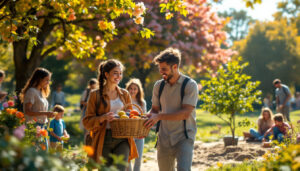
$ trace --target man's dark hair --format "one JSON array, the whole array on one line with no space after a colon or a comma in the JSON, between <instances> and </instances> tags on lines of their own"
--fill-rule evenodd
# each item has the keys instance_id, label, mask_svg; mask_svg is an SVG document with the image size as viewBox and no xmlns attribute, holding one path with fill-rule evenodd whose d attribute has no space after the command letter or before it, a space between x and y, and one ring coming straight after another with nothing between
<instances>
[{"instance_id":1,"label":"man's dark hair","mask_svg":"<svg viewBox=\"0 0 300 171\"><path fill-rule=\"evenodd\" d=\"M179 50L174 48L167 48L167 49L161 52L160 53L160 54L155 57L153 61L154 61L155 64L157 64L165 62L169 65L177 64L179 68L181 61L181 54Z\"/></svg>"},{"instance_id":2,"label":"man's dark hair","mask_svg":"<svg viewBox=\"0 0 300 171\"><path fill-rule=\"evenodd\" d=\"M281 83L281 80L280 79L276 79L273 81L273 85L280 83Z\"/></svg>"},{"instance_id":3,"label":"man's dark hair","mask_svg":"<svg viewBox=\"0 0 300 171\"><path fill-rule=\"evenodd\" d=\"M0 70L0 77L1 77L5 76L5 72L2 70Z\"/></svg>"},{"instance_id":4,"label":"man's dark hair","mask_svg":"<svg viewBox=\"0 0 300 171\"><path fill-rule=\"evenodd\" d=\"M283 115L280 113L278 113L274 115L274 121L283 122Z\"/></svg>"}]
</instances>

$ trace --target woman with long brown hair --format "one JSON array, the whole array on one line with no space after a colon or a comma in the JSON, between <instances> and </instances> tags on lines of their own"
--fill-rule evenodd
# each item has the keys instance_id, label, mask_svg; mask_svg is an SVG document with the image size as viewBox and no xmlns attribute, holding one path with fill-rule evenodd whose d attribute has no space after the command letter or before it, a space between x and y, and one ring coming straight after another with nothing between
<instances>
[{"instance_id":1,"label":"woman with long brown hair","mask_svg":"<svg viewBox=\"0 0 300 171\"><path fill-rule=\"evenodd\" d=\"M146 102L144 99L144 91L140 80L136 78L131 78L126 84L126 88L129 92L132 100L132 103L138 105L143 111L143 113L146 113ZM135 159L133 170L134 171L139 171L141 166L142 157L144 145L144 138L135 138L135 141L139 155L139 157ZM129 163L129 170L132 170L131 165L131 163ZM133 108L137 110L134 105L134 107Z\"/></svg>"},{"instance_id":2,"label":"woman with long brown hair","mask_svg":"<svg viewBox=\"0 0 300 171\"><path fill-rule=\"evenodd\" d=\"M49 96L50 92L50 88L49 84L51 79L51 74L47 69L43 68L36 68L31 76L28 80L21 92L20 95L20 99L23 104L23 110L25 115L26 121L27 122L29 122L33 120L36 120L37 125L41 127L46 129L46 124L48 121L47 117L52 117L54 116L54 112L48 111L48 104L47 97ZM48 143L46 140L46 148L48 148Z\"/></svg>"},{"instance_id":3,"label":"woman with long brown hair","mask_svg":"<svg viewBox=\"0 0 300 171\"><path fill-rule=\"evenodd\" d=\"M113 161L110 154L120 155L124 155L124 161L126 162L131 159L136 158L138 154L136 148L133 138L113 138L112 135L109 122L113 120L118 111L123 110L126 104L131 104L131 99L129 94L127 90L120 88L118 85L122 78L123 74L124 67L120 61L113 59L111 59L100 63L99 68L98 78L99 82L99 89L91 92L88 100L86 113L83 119L83 124L85 128L91 132L92 136L92 140L91 145L94 150L94 154L91 156L96 162L100 162L100 156L104 157L107 161L107 165L111 165ZM118 170L126 170L126 166L122 165L117 165Z\"/></svg>"},{"instance_id":4,"label":"woman with long brown hair","mask_svg":"<svg viewBox=\"0 0 300 171\"><path fill-rule=\"evenodd\" d=\"M257 122L258 126L258 130L251 128L249 132L245 132L243 133L245 138L249 138L245 140L249 140L253 139L261 141L264 137L264 133L270 128L271 128L274 123L273 118L273 113L270 108L266 107L264 108L263 108Z\"/></svg>"}]
</instances>

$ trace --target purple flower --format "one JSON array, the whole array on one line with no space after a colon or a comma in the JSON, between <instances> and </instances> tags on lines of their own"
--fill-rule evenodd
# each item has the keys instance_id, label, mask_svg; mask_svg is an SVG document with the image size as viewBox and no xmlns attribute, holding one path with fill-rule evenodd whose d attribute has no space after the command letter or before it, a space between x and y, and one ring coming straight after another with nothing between
<instances>
[{"instance_id":1,"label":"purple flower","mask_svg":"<svg viewBox=\"0 0 300 171\"><path fill-rule=\"evenodd\" d=\"M16 101L18 98L17 96L13 96L13 97Z\"/></svg>"},{"instance_id":2,"label":"purple flower","mask_svg":"<svg viewBox=\"0 0 300 171\"><path fill-rule=\"evenodd\" d=\"M20 141L25 135L25 130L26 126L24 125L22 125L18 127L13 131L13 135L19 139Z\"/></svg>"},{"instance_id":3,"label":"purple flower","mask_svg":"<svg viewBox=\"0 0 300 171\"><path fill-rule=\"evenodd\" d=\"M5 102L1 105L5 108L7 108L9 106L7 102Z\"/></svg>"},{"instance_id":4,"label":"purple flower","mask_svg":"<svg viewBox=\"0 0 300 171\"><path fill-rule=\"evenodd\" d=\"M300 124L300 120L298 120L297 123Z\"/></svg>"}]
</instances>

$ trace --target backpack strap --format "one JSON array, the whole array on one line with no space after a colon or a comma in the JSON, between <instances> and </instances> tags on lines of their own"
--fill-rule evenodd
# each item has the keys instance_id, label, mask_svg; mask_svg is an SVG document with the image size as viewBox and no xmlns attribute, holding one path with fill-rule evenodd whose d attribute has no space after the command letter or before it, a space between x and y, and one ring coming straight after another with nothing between
<instances>
[{"instance_id":1,"label":"backpack strap","mask_svg":"<svg viewBox=\"0 0 300 171\"><path fill-rule=\"evenodd\" d=\"M186 77L183 82L181 88L181 103L182 105L182 101L183 101L185 88L187 84L190 79L189 77ZM162 82L160 85L158 99L159 97L159 105L161 111L161 109L160 99L164 86L165 86L165 82L163 79ZM184 133L187 140L189 138L188 135L186 127L186 120L183 120L184 128ZM160 122L162 121L158 121L157 124L156 129L156 133L160 132L159 131L159 128L161 123ZM157 141L158 141L157 139L155 146L156 147L157 145Z\"/></svg>"},{"instance_id":2,"label":"backpack strap","mask_svg":"<svg viewBox=\"0 0 300 171\"><path fill-rule=\"evenodd\" d=\"M185 88L187 84L190 79L189 77L186 77L183 82L181 88L181 103L182 105L182 100L183 102ZM186 127L186 120L183 120L184 124L184 133L187 140L189 138L188 135Z\"/></svg>"},{"instance_id":3,"label":"backpack strap","mask_svg":"<svg viewBox=\"0 0 300 171\"><path fill-rule=\"evenodd\" d=\"M159 89L158 99L159 103L160 110L162 110L161 107L160 98L165 85L165 82L162 78L161 83ZM160 125L160 122L162 121L158 121L157 123L155 132L158 133Z\"/></svg>"}]
</instances>

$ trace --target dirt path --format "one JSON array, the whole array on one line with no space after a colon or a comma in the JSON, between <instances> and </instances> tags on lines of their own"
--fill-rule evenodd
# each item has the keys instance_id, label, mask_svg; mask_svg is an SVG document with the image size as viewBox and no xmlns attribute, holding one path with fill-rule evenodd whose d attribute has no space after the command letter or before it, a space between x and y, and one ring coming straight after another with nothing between
<instances>
[{"instance_id":1,"label":"dirt path","mask_svg":"<svg viewBox=\"0 0 300 171\"><path fill-rule=\"evenodd\" d=\"M198 171L203 170L212 166L217 166L218 162L225 164L226 163L240 163L245 160L259 160L264 153L270 149L262 148L260 143L247 143L244 141L239 141L238 146L232 146L224 147L223 142L219 142L205 143L199 142L195 142L195 146L193 159L192 170ZM141 169L143 171L158 171L158 166L156 156L156 151L154 152L149 152L143 155L144 162Z\"/></svg>"}]
</instances>

